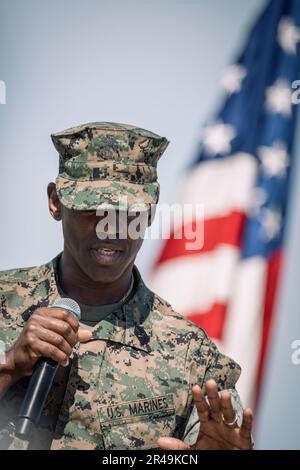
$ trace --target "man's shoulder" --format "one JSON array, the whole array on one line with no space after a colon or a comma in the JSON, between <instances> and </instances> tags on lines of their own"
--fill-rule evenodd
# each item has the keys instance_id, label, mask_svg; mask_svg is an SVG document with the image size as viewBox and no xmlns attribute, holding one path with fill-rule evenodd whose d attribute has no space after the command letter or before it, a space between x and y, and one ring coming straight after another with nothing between
<instances>
[{"instance_id":1,"label":"man's shoulder","mask_svg":"<svg viewBox=\"0 0 300 470\"><path fill-rule=\"evenodd\" d=\"M34 282L40 280L49 274L49 270L51 269L52 262L48 262L48 263L36 266L25 267L21 268L17 268L6 270L0 271L0 285L6 285L25 282Z\"/></svg>"},{"instance_id":2,"label":"man's shoulder","mask_svg":"<svg viewBox=\"0 0 300 470\"><path fill-rule=\"evenodd\" d=\"M24 313L29 312L32 307L42 304L48 296L51 288L51 281L53 270L53 261L41 265L0 271L0 328L7 327L18 319L21 325L24 320Z\"/></svg>"},{"instance_id":3,"label":"man's shoulder","mask_svg":"<svg viewBox=\"0 0 300 470\"><path fill-rule=\"evenodd\" d=\"M18 314L25 311L32 305L36 305L44 300L48 295L51 283L51 273L53 272L52 261L42 265L23 268L11 269L0 272L0 312L6 312L7 318L11 317L12 318Z\"/></svg>"},{"instance_id":4,"label":"man's shoulder","mask_svg":"<svg viewBox=\"0 0 300 470\"><path fill-rule=\"evenodd\" d=\"M166 300L161 297L156 293L153 292L154 298L153 307L153 311L156 317L156 319L160 324L161 328L164 324L168 329L169 331L172 330L178 334L187 334L192 339L198 340L202 339L208 339L206 332L202 328L186 318L183 314L176 311L170 303Z\"/></svg>"}]
</instances>

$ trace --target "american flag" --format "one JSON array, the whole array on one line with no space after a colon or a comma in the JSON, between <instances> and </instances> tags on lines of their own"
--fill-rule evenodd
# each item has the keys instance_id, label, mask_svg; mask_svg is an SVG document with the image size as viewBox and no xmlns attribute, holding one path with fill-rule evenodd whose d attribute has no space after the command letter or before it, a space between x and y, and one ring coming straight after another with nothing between
<instances>
[{"instance_id":1,"label":"american flag","mask_svg":"<svg viewBox=\"0 0 300 470\"><path fill-rule=\"evenodd\" d=\"M204 246L198 250L186 250L186 238L179 239L174 236L175 230L164 244L151 276L150 286L188 318L205 329L208 335L214 339L222 351L237 360L244 369L237 387L246 406L253 406L256 400L264 368L266 354L270 340L284 250L284 240L291 173L293 166L292 150L295 130L297 108L295 104L293 82L299 78L300 0L271 0L251 31L244 50L237 61L228 67L221 80L224 93L224 100L220 112L201 129L201 145L197 159L187 173L180 202L186 204L204 204ZM193 229L200 228L201 221L195 218L192 222Z\"/></svg>"}]
</instances>

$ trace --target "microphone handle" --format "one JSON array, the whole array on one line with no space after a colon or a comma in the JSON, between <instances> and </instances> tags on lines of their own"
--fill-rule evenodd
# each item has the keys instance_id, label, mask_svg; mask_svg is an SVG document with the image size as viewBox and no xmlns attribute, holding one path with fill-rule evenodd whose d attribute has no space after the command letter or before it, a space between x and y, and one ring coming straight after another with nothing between
<instances>
[{"instance_id":1,"label":"microphone handle","mask_svg":"<svg viewBox=\"0 0 300 470\"><path fill-rule=\"evenodd\" d=\"M15 430L15 434L20 438L25 439L29 437L34 426L38 423L54 378L59 364L51 359L39 358L37 362L30 380L21 408Z\"/></svg>"}]
</instances>

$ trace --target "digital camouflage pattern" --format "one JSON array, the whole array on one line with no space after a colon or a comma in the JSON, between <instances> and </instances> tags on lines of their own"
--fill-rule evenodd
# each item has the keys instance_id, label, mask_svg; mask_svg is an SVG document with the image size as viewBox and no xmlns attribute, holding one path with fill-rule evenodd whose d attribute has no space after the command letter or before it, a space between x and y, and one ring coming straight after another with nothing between
<instances>
[{"instance_id":1,"label":"digital camouflage pattern","mask_svg":"<svg viewBox=\"0 0 300 470\"><path fill-rule=\"evenodd\" d=\"M55 147L60 154L59 167L59 174L56 181L59 198L67 208L79 210L94 210L113 206L122 209L128 206L137 206L131 210L147 210L150 204L156 204L159 196L159 184L157 180L157 163L169 143L167 139L151 132L132 125L104 122L98 122L80 125L51 135Z\"/></svg>"},{"instance_id":2,"label":"digital camouflage pattern","mask_svg":"<svg viewBox=\"0 0 300 470\"><path fill-rule=\"evenodd\" d=\"M174 436L182 439L193 408L191 388L197 383L204 388L204 384L210 377L217 381L220 390L234 388L240 373L240 367L234 361L220 353L215 345L200 328L172 309L170 305L152 292L145 286L136 267L134 267L135 287L133 293L123 306L91 329L93 338L85 343L76 345L68 368L60 367L45 406L40 425L29 442L29 448L76 449L148 449L157 447L156 440L162 436ZM8 350L21 332L26 321L37 306L50 306L58 298L57 279L58 256L48 264L38 267L0 272L0 337ZM29 379L24 379L10 388L0 403L0 449L26 448L28 444L14 437L14 420L18 412Z\"/></svg>"}]
</instances>

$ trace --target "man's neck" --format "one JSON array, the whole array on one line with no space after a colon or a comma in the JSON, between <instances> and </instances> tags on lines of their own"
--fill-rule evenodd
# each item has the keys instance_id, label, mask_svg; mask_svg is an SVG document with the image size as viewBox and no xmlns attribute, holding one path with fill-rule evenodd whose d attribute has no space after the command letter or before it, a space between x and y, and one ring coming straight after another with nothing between
<instances>
[{"instance_id":1,"label":"man's neck","mask_svg":"<svg viewBox=\"0 0 300 470\"><path fill-rule=\"evenodd\" d=\"M132 270L133 266L130 266L119 279L112 283L106 283L96 282L89 278L80 268L73 259L66 251L64 251L59 261L58 272L59 270L59 281L61 288L68 296L76 301L80 304L91 305L106 305L116 303L124 296L130 287L132 275Z\"/></svg>"}]
</instances>

